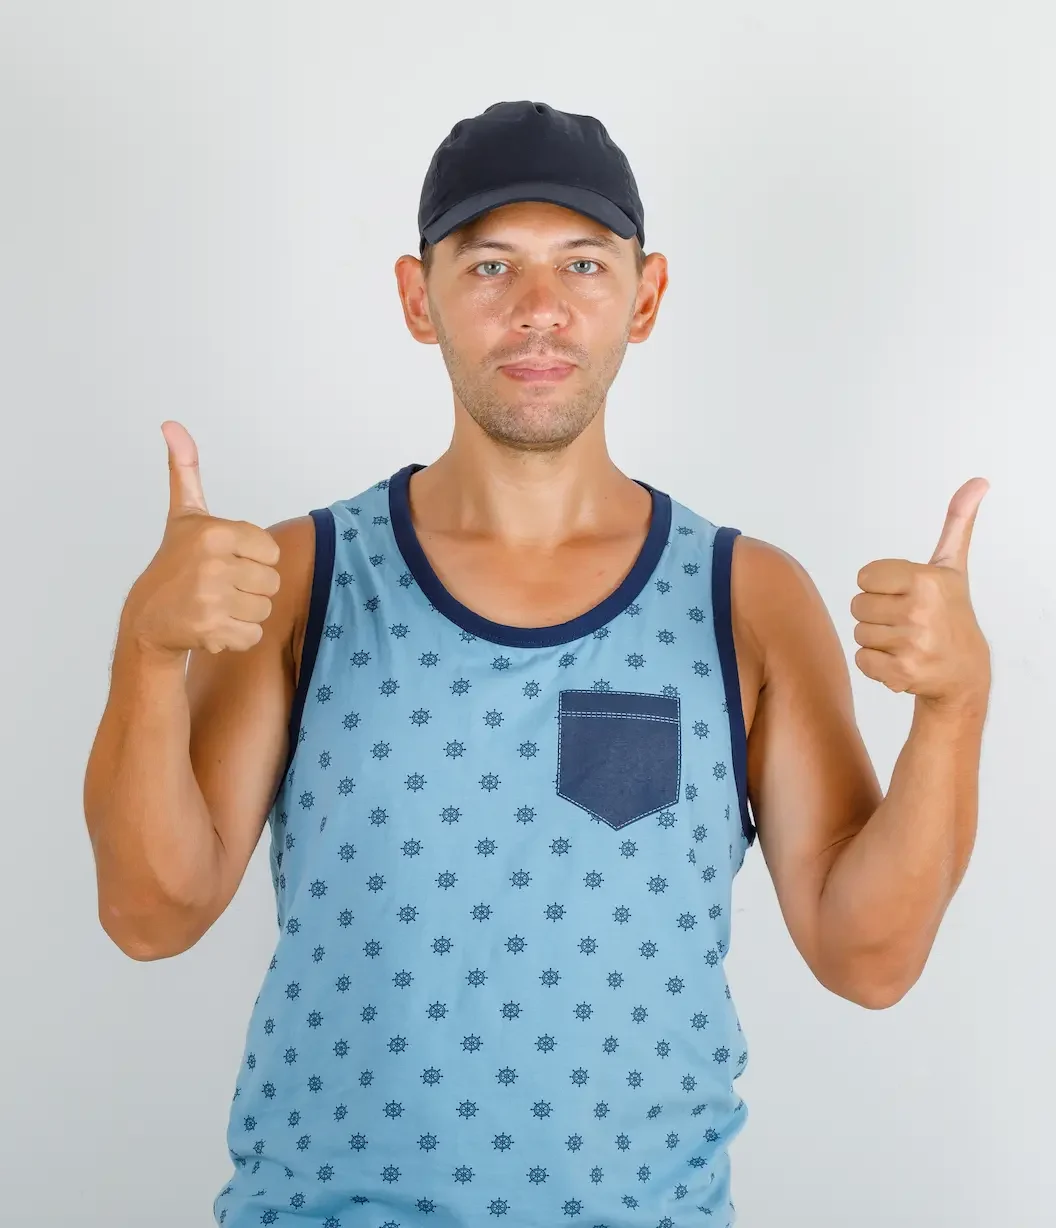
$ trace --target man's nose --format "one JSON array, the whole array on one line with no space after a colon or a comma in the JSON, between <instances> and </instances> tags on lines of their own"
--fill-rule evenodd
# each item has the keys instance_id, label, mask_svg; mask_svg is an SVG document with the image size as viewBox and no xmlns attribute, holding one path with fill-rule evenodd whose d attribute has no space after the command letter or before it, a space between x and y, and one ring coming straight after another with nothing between
<instances>
[{"instance_id":1,"label":"man's nose","mask_svg":"<svg viewBox=\"0 0 1056 1228\"><path fill-rule=\"evenodd\" d=\"M518 286L518 296L513 311L512 326L518 329L548 330L568 323L568 311L560 282L552 271L539 271L523 276Z\"/></svg>"}]
</instances>

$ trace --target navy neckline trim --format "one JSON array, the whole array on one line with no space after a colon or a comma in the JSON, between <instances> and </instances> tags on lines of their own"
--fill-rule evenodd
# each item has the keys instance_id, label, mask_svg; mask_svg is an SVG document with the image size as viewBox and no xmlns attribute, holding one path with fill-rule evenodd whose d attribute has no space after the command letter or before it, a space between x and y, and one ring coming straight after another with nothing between
<instances>
[{"instance_id":1,"label":"navy neckline trim","mask_svg":"<svg viewBox=\"0 0 1056 1228\"><path fill-rule=\"evenodd\" d=\"M672 515L671 501L668 495L635 478L652 496L652 513L646 538L632 567L618 587L594 607L571 620L543 627L521 627L502 624L485 618L460 602L446 589L433 569L419 542L411 520L408 494L410 477L425 466L412 462L390 477L388 490L391 526L399 549L412 575L430 602L449 620L477 637L510 647L546 647L571 642L596 630L625 610L641 592L653 572L668 541Z\"/></svg>"}]
</instances>

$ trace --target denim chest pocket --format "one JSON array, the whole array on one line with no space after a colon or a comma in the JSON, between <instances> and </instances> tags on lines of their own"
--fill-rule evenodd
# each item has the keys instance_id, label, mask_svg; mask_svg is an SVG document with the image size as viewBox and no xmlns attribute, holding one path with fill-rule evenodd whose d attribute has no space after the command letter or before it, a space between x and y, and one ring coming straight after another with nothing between
<instances>
[{"instance_id":1,"label":"denim chest pocket","mask_svg":"<svg viewBox=\"0 0 1056 1228\"><path fill-rule=\"evenodd\" d=\"M680 788L680 703L677 697L639 692L602 692L590 690L564 690L559 693L557 794L616 829L678 801Z\"/></svg>"}]
</instances>

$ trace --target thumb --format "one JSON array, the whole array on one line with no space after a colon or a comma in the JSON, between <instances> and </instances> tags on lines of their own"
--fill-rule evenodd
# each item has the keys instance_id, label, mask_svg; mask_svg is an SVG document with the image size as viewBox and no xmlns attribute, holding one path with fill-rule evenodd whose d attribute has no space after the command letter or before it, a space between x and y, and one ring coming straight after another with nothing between
<instances>
[{"instance_id":1,"label":"thumb","mask_svg":"<svg viewBox=\"0 0 1056 1228\"><path fill-rule=\"evenodd\" d=\"M929 564L949 567L963 572L967 572L968 551L977 512L982 499L990 487L986 479L977 477L969 480L958 489L951 500L940 538Z\"/></svg>"},{"instance_id":2,"label":"thumb","mask_svg":"<svg viewBox=\"0 0 1056 1228\"><path fill-rule=\"evenodd\" d=\"M168 450L170 498L169 513L170 518L187 513L208 513L200 478L197 448L191 436L182 425L174 421L166 421L161 428Z\"/></svg>"}]
</instances>

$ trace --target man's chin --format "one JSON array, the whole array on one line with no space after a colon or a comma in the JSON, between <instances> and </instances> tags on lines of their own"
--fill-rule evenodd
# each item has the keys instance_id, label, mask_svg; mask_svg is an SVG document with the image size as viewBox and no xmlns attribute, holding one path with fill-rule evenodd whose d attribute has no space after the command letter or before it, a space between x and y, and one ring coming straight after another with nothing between
<instances>
[{"instance_id":1,"label":"man's chin","mask_svg":"<svg viewBox=\"0 0 1056 1228\"><path fill-rule=\"evenodd\" d=\"M566 447L582 433L593 415L585 415L564 404L542 406L506 405L502 411L489 413L476 418L477 422L490 437L507 444L534 450L554 450Z\"/></svg>"}]
</instances>

